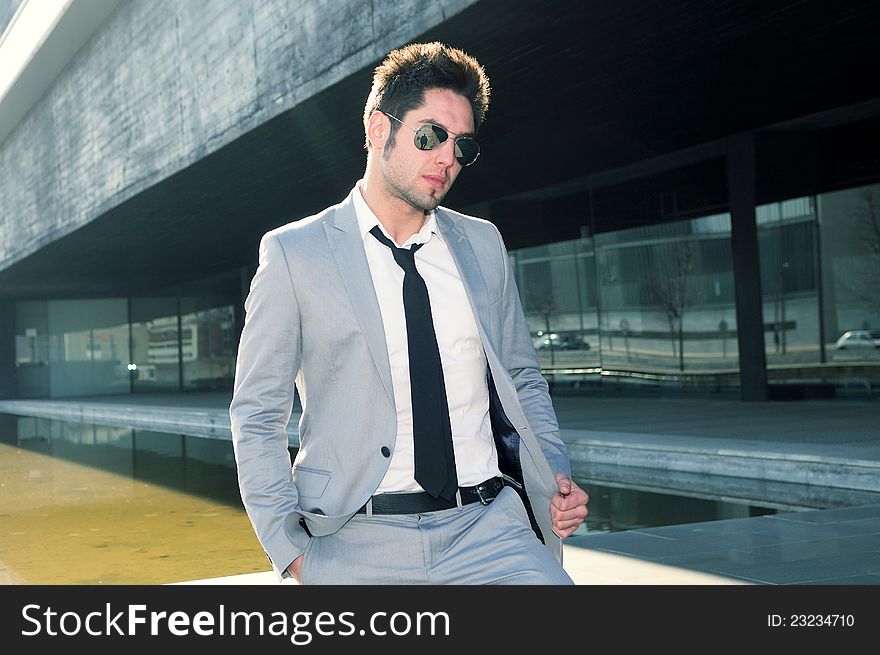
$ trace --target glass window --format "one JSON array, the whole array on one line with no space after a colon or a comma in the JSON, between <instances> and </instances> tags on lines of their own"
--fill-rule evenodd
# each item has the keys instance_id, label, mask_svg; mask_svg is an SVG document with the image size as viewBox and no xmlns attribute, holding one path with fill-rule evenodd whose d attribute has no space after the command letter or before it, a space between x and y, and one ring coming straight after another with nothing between
<instances>
[{"instance_id":1,"label":"glass window","mask_svg":"<svg viewBox=\"0 0 880 655\"><path fill-rule=\"evenodd\" d=\"M816 200L821 247L820 259L822 274L822 326L827 364L826 375L837 380L838 393L856 395L876 393L880 384L880 270L880 184L867 186L818 195Z\"/></svg>"},{"instance_id":2,"label":"glass window","mask_svg":"<svg viewBox=\"0 0 880 655\"><path fill-rule=\"evenodd\" d=\"M511 253L517 278L517 282L538 359L545 373L554 376L554 380L579 379L590 373L594 373L599 364L595 282L592 240L586 238L515 250Z\"/></svg>"},{"instance_id":3,"label":"glass window","mask_svg":"<svg viewBox=\"0 0 880 655\"><path fill-rule=\"evenodd\" d=\"M184 389L199 390L214 390L231 389L233 381L235 360L234 345L234 308L232 303L220 306L183 313L181 317L181 335L184 377Z\"/></svg>"},{"instance_id":4,"label":"glass window","mask_svg":"<svg viewBox=\"0 0 880 655\"><path fill-rule=\"evenodd\" d=\"M128 303L126 298L54 300L48 302L49 354L49 390L52 397L125 393L130 392L129 371L129 342Z\"/></svg>"},{"instance_id":5,"label":"glass window","mask_svg":"<svg viewBox=\"0 0 880 655\"><path fill-rule=\"evenodd\" d=\"M132 364L131 368L132 392L175 391L180 388L180 351L176 296L169 297L136 297L131 300Z\"/></svg>"},{"instance_id":6,"label":"glass window","mask_svg":"<svg viewBox=\"0 0 880 655\"><path fill-rule=\"evenodd\" d=\"M47 397L49 393L49 360L48 303L44 301L24 301L15 303L15 358L17 398L32 398Z\"/></svg>"},{"instance_id":7,"label":"glass window","mask_svg":"<svg viewBox=\"0 0 880 655\"><path fill-rule=\"evenodd\" d=\"M581 238L511 251L522 300L542 369L554 379L561 380L567 375L601 375L603 382L651 382L717 389L739 385L739 369L730 216L724 212L680 220L649 223ZM765 204L756 208L766 356L769 382L835 383L838 395L874 394L880 385L880 230L880 184Z\"/></svg>"},{"instance_id":8,"label":"glass window","mask_svg":"<svg viewBox=\"0 0 880 655\"><path fill-rule=\"evenodd\" d=\"M698 385L719 385L718 375L725 375L729 385L738 371L738 355L735 335L736 318L730 245L730 216L722 215L635 228L597 235L598 275L601 301L602 369L629 371L648 378L683 372L701 375L693 380Z\"/></svg>"},{"instance_id":9,"label":"glass window","mask_svg":"<svg viewBox=\"0 0 880 655\"><path fill-rule=\"evenodd\" d=\"M815 215L811 198L798 198L764 205L757 208L758 233L766 358L768 370L768 378L772 381L794 381L815 375L815 364L820 362L818 294L816 270L816 246ZM811 365L806 369L791 365Z\"/></svg>"},{"instance_id":10,"label":"glass window","mask_svg":"<svg viewBox=\"0 0 880 655\"><path fill-rule=\"evenodd\" d=\"M181 342L183 373L183 389L188 390L207 391L232 389L238 338L235 319L235 305L240 301L236 294L240 288L240 279L236 271L191 283L182 288L180 305L181 309Z\"/></svg>"}]
</instances>

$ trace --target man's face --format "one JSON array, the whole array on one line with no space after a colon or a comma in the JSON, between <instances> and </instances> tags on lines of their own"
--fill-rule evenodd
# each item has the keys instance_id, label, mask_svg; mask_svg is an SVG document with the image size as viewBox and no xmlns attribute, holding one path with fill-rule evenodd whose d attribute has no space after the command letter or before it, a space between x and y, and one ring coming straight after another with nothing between
<instances>
[{"instance_id":1,"label":"man's face","mask_svg":"<svg viewBox=\"0 0 880 655\"><path fill-rule=\"evenodd\" d=\"M462 168L454 156L454 137L474 134L473 112L470 103L465 97L447 89L432 89L425 92L423 105L397 117L406 125L398 124L393 147L384 147L381 159L386 191L393 196L399 198L420 211L427 212L434 209L448 192ZM435 150L423 151L415 147L411 128L416 129L427 122L444 128L451 136Z\"/></svg>"}]
</instances>

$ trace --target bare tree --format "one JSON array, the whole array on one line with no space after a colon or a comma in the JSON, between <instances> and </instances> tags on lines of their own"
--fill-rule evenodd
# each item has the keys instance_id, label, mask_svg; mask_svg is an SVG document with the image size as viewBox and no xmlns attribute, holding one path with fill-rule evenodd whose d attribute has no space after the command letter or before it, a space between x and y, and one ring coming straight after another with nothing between
<instances>
[{"instance_id":1,"label":"bare tree","mask_svg":"<svg viewBox=\"0 0 880 655\"><path fill-rule=\"evenodd\" d=\"M690 240L680 240L667 243L654 248L654 256L645 285L650 300L664 314L668 323L673 353L676 354L676 339L680 370L684 371L683 346L684 337L683 321L686 310L692 300L692 276L695 266L694 243Z\"/></svg>"},{"instance_id":2,"label":"bare tree","mask_svg":"<svg viewBox=\"0 0 880 655\"><path fill-rule=\"evenodd\" d=\"M870 306L877 304L877 290L880 286L880 187L865 187L860 190L858 203L853 209L850 215L851 227L855 243L860 247L863 254L853 265L847 276L839 279L840 286L856 301Z\"/></svg>"}]
</instances>

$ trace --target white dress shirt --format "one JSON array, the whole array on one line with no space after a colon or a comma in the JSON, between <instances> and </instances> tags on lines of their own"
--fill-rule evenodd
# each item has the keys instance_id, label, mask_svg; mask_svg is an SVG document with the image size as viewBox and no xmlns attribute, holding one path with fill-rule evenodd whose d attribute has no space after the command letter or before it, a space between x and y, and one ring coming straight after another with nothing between
<instances>
[{"instance_id":1,"label":"white dress shirt","mask_svg":"<svg viewBox=\"0 0 880 655\"><path fill-rule=\"evenodd\" d=\"M415 253L416 266L427 287L445 382L459 486L471 486L500 474L488 410L487 361L480 339L472 309L452 256L437 227L435 215L431 212L421 230L399 247L425 244ZM394 241L364 200L360 181L353 191L354 207L382 317L391 370L398 426L396 443L388 469L376 493L422 491L421 486L414 479L412 404L405 314L403 302L403 269L396 263L390 250L368 232L377 224L390 241Z\"/></svg>"}]
</instances>

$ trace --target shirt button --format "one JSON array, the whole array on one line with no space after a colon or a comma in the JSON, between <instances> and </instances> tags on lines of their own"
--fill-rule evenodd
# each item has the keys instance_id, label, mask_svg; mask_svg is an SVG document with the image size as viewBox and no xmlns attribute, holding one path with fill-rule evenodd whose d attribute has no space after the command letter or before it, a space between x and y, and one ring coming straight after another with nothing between
<instances>
[{"instance_id":1,"label":"shirt button","mask_svg":"<svg viewBox=\"0 0 880 655\"><path fill-rule=\"evenodd\" d=\"M391 452L390 450L387 446L383 446L381 449L381 454L386 458L390 457Z\"/></svg>"}]
</instances>

